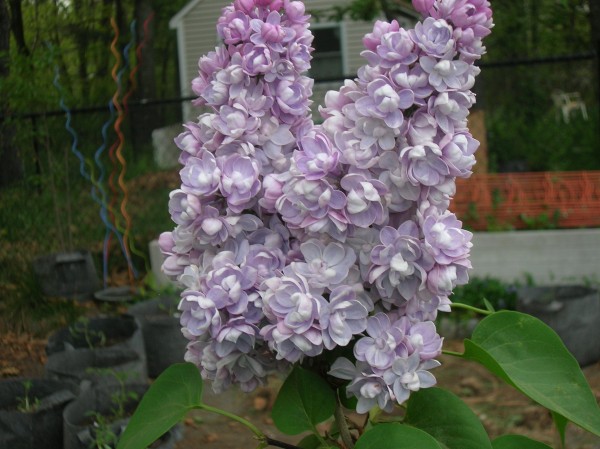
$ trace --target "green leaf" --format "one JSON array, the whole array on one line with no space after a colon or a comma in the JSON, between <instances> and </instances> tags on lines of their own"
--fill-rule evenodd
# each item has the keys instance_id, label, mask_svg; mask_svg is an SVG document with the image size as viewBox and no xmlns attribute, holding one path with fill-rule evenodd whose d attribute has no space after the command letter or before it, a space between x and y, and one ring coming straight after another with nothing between
<instances>
[{"instance_id":1,"label":"green leaf","mask_svg":"<svg viewBox=\"0 0 600 449\"><path fill-rule=\"evenodd\" d=\"M297 447L303 449L338 449L337 446L332 446L325 444L314 434L309 434L298 443Z\"/></svg>"},{"instance_id":2,"label":"green leaf","mask_svg":"<svg viewBox=\"0 0 600 449\"><path fill-rule=\"evenodd\" d=\"M481 321L474 331L471 340L465 340L465 358L477 361L536 402L596 435L600 435L600 409L590 388L576 360L568 351L556 333L539 319L522 313L511 311L503 311L492 314Z\"/></svg>"},{"instance_id":3,"label":"green leaf","mask_svg":"<svg viewBox=\"0 0 600 449\"><path fill-rule=\"evenodd\" d=\"M190 363L179 363L171 366L164 371L150 387L143 397L120 439L117 449L144 449L159 438L172 427L184 418L188 411L201 405L202 388L203 384L198 368Z\"/></svg>"},{"instance_id":4,"label":"green leaf","mask_svg":"<svg viewBox=\"0 0 600 449\"><path fill-rule=\"evenodd\" d=\"M331 417L334 413L336 397L334 391L324 379L309 370L296 366L288 376L278 394L272 410L272 417L276 426L280 431L289 435L295 435L307 431L315 431L315 425Z\"/></svg>"},{"instance_id":5,"label":"green leaf","mask_svg":"<svg viewBox=\"0 0 600 449\"><path fill-rule=\"evenodd\" d=\"M495 312L494 306L491 303L488 299L484 297L483 300L483 302L485 306L486 310L490 311L491 312Z\"/></svg>"},{"instance_id":6,"label":"green leaf","mask_svg":"<svg viewBox=\"0 0 600 449\"><path fill-rule=\"evenodd\" d=\"M314 434L310 434L305 437L298 443L298 447L302 449L318 449L320 448L322 443L321 442Z\"/></svg>"},{"instance_id":7,"label":"green leaf","mask_svg":"<svg viewBox=\"0 0 600 449\"><path fill-rule=\"evenodd\" d=\"M504 435L493 440L492 445L493 449L552 449L551 447L545 444L520 435Z\"/></svg>"},{"instance_id":8,"label":"green leaf","mask_svg":"<svg viewBox=\"0 0 600 449\"><path fill-rule=\"evenodd\" d=\"M449 449L492 449L491 443L481 422L469 407L460 399L451 392L438 388L427 388L411 394L408 404L405 422L425 431Z\"/></svg>"},{"instance_id":9,"label":"green leaf","mask_svg":"<svg viewBox=\"0 0 600 449\"><path fill-rule=\"evenodd\" d=\"M568 421L565 417L557 413L552 412L552 417L556 428L559 434L560 439L561 443L561 447L564 448L565 446L565 439L566 429Z\"/></svg>"},{"instance_id":10,"label":"green leaf","mask_svg":"<svg viewBox=\"0 0 600 449\"><path fill-rule=\"evenodd\" d=\"M406 425L394 423L387 423L385 424L379 424L363 434L356 443L355 449L442 449L442 445L427 433L419 429Z\"/></svg>"}]
</instances>

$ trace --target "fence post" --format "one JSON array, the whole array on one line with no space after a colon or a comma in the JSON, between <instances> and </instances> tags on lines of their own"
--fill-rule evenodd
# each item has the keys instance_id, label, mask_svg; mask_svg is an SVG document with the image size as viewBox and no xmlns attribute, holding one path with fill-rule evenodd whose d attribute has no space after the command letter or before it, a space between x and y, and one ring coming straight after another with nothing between
<instances>
[{"instance_id":1,"label":"fence post","mask_svg":"<svg viewBox=\"0 0 600 449\"><path fill-rule=\"evenodd\" d=\"M37 176L41 175L40 155L40 151L38 137L38 129L36 117L35 115L31 115L32 135L32 140L34 153L35 163L35 172Z\"/></svg>"}]
</instances>

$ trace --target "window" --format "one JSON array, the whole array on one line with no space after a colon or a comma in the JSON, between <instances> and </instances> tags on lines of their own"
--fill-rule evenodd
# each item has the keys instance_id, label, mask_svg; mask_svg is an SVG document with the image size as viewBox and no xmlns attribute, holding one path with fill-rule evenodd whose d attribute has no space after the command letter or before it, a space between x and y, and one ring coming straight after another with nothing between
<instances>
[{"instance_id":1,"label":"window","mask_svg":"<svg viewBox=\"0 0 600 449\"><path fill-rule=\"evenodd\" d=\"M330 79L335 80L343 78L344 74L344 62L342 48L342 34L340 24L332 24L330 25L321 25L311 26L311 30L314 36L313 44L314 50L312 54L311 67L309 74L314 80L326 80Z\"/></svg>"}]
</instances>

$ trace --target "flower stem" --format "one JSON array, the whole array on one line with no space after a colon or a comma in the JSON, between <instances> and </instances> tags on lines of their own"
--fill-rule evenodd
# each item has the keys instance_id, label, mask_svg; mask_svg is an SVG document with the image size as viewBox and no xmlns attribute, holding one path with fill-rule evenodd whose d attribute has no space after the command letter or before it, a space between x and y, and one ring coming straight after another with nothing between
<instances>
[{"instance_id":1,"label":"flower stem","mask_svg":"<svg viewBox=\"0 0 600 449\"><path fill-rule=\"evenodd\" d=\"M491 315L493 312L492 311L478 308L466 304L460 303L456 303L456 302L451 304L451 308L454 308L468 310L484 315Z\"/></svg>"},{"instance_id":2,"label":"flower stem","mask_svg":"<svg viewBox=\"0 0 600 449\"><path fill-rule=\"evenodd\" d=\"M266 435L262 432L253 424L247 420L241 417L218 408L210 406L206 404L200 404L199 408L204 410L225 416L245 426L254 433L257 438L262 441L267 441Z\"/></svg>"},{"instance_id":3,"label":"flower stem","mask_svg":"<svg viewBox=\"0 0 600 449\"><path fill-rule=\"evenodd\" d=\"M336 399L335 413L334 416L339 429L341 438L344 445L347 449L354 449L354 443L351 436L341 404L339 396Z\"/></svg>"},{"instance_id":4,"label":"flower stem","mask_svg":"<svg viewBox=\"0 0 600 449\"><path fill-rule=\"evenodd\" d=\"M447 350L442 350L442 354L444 354L458 357L462 358L464 355L463 353Z\"/></svg>"},{"instance_id":5,"label":"flower stem","mask_svg":"<svg viewBox=\"0 0 600 449\"><path fill-rule=\"evenodd\" d=\"M206 404L200 404L199 408L211 412L227 417L247 427L256 437L261 443L260 447L262 448L268 446L279 447L283 449L301 449L297 446L290 444L268 437L253 424L247 420L239 416L218 408L210 406Z\"/></svg>"}]
</instances>

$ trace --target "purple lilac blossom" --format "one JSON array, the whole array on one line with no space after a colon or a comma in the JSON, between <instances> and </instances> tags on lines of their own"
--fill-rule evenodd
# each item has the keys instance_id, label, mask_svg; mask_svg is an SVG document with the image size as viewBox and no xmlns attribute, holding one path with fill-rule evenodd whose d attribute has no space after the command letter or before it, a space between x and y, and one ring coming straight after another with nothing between
<instances>
[{"instance_id":1,"label":"purple lilac blossom","mask_svg":"<svg viewBox=\"0 0 600 449\"><path fill-rule=\"evenodd\" d=\"M390 297L396 289L404 298L409 299L422 287L427 277L427 269L430 268L431 263L423 252L421 243L418 237L418 228L414 221L407 221L397 229L390 227L384 227L380 233L381 244L374 247L371 253L372 268L369 273L369 282L374 283L382 296Z\"/></svg>"},{"instance_id":2,"label":"purple lilac blossom","mask_svg":"<svg viewBox=\"0 0 600 449\"><path fill-rule=\"evenodd\" d=\"M320 179L337 170L340 153L338 149L333 147L328 137L322 132L317 131L305 136L298 142L301 151L296 152L294 157L297 169L304 175L305 179L310 180Z\"/></svg>"},{"instance_id":3,"label":"purple lilac blossom","mask_svg":"<svg viewBox=\"0 0 600 449\"><path fill-rule=\"evenodd\" d=\"M365 228L373 224L383 224L387 217L385 213L388 202L388 187L380 181L375 179L368 179L359 174L348 174L341 179L340 184L345 191L347 200L345 211L348 219L354 226Z\"/></svg>"},{"instance_id":4,"label":"purple lilac blossom","mask_svg":"<svg viewBox=\"0 0 600 449\"><path fill-rule=\"evenodd\" d=\"M223 9L216 28L222 44L200 59L192 89L198 97L192 104L208 108L174 140L181 151L181 186L170 194L169 211L176 227L160 236L159 245L165 257L162 269L184 288L180 305L182 332L190 341L185 358L199 366L204 377L211 380L214 391L221 391L236 383L246 392L263 383L269 372L341 346L353 346L355 361L339 358L329 373L347 381L346 394L357 397L361 414L376 406L389 411L419 389L432 386L436 381L428 371L436 366L442 343L433 323L439 311L449 311L452 289L468 280L471 235L447 208L456 189L455 178L470 176L478 143L468 132L466 117L476 98L470 90L480 70L472 64L486 51L482 41L493 26L488 0L412 0L423 19L411 31L379 20L363 39L366 64L338 90L326 93L321 125L314 126L309 109L314 81L303 73L310 68L313 37L303 2L284 0L237 0Z\"/></svg>"},{"instance_id":5,"label":"purple lilac blossom","mask_svg":"<svg viewBox=\"0 0 600 449\"><path fill-rule=\"evenodd\" d=\"M389 316L383 313L379 313L367 319L366 330L368 335L359 339L354 346L354 354L357 360L366 362L370 366L375 369L384 370L389 368L397 357L407 355L409 350L405 342L406 333L408 329L409 323L407 319L401 319L392 323Z\"/></svg>"},{"instance_id":6,"label":"purple lilac blossom","mask_svg":"<svg viewBox=\"0 0 600 449\"><path fill-rule=\"evenodd\" d=\"M348 277L350 269L354 264L356 259L356 255L353 249L345 245L335 242L324 245L320 240L312 239L305 242L300 245L300 250L304 258L304 262L292 262L290 266L294 272L306 278L310 285L317 288L331 288L345 281Z\"/></svg>"},{"instance_id":7,"label":"purple lilac blossom","mask_svg":"<svg viewBox=\"0 0 600 449\"><path fill-rule=\"evenodd\" d=\"M414 103L414 95L411 90L405 89L397 92L387 79L379 78L367 84L367 96L360 98L356 103L356 108L362 114L366 114L373 117L383 119L387 126L391 128L399 128L404 119L401 110L409 108Z\"/></svg>"},{"instance_id":8,"label":"purple lilac blossom","mask_svg":"<svg viewBox=\"0 0 600 449\"><path fill-rule=\"evenodd\" d=\"M228 206L234 213L240 213L254 204L256 200L256 196L260 189L261 185L259 178L259 166L257 162L247 157L241 156L236 154L222 160L220 160L221 176L220 188L222 195L226 198Z\"/></svg>"},{"instance_id":9,"label":"purple lilac blossom","mask_svg":"<svg viewBox=\"0 0 600 449\"><path fill-rule=\"evenodd\" d=\"M407 357L400 357L395 360L390 370L386 371L383 377L384 381L392 389L396 402L401 403L405 402L408 398L411 391L417 391L421 388L428 388L434 386L436 382L435 378L428 370L439 365L438 361L427 361L422 364L418 352L415 352Z\"/></svg>"},{"instance_id":10,"label":"purple lilac blossom","mask_svg":"<svg viewBox=\"0 0 600 449\"><path fill-rule=\"evenodd\" d=\"M416 24L414 30L411 30L410 37L419 48L427 55L440 58L448 57L452 57L455 50L455 43L453 37L453 29L445 20L428 17L422 22Z\"/></svg>"},{"instance_id":11,"label":"purple lilac blossom","mask_svg":"<svg viewBox=\"0 0 600 449\"><path fill-rule=\"evenodd\" d=\"M277 354L277 358L295 362L301 359L304 355L313 356L319 355L323 349L323 339L320 318L323 310L327 305L327 301L320 295L320 291L311 289L306 279L297 275L294 277L286 276L279 278L272 278L264 282L267 288L263 293L263 301L265 314L272 322L277 323L264 326L261 330L261 335L269 345Z\"/></svg>"},{"instance_id":12,"label":"purple lilac blossom","mask_svg":"<svg viewBox=\"0 0 600 449\"><path fill-rule=\"evenodd\" d=\"M203 151L201 157L189 157L186 161L184 168L180 172L182 183L182 190L189 194L201 196L210 197L218 190L221 172L217 167L217 163L213 155L207 151Z\"/></svg>"},{"instance_id":13,"label":"purple lilac blossom","mask_svg":"<svg viewBox=\"0 0 600 449\"><path fill-rule=\"evenodd\" d=\"M327 307L323 311L321 317L321 325L323 332L323 341L325 348L332 350L336 345L343 346L347 346L353 336L362 332L366 329L367 323L367 316L371 308L370 303L360 299L352 288L347 286L341 286L334 288L330 294Z\"/></svg>"}]
</instances>

